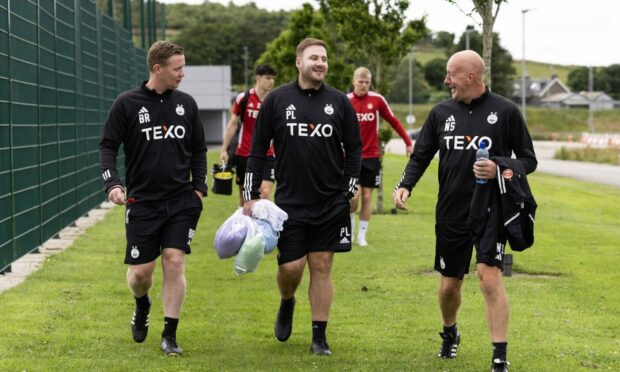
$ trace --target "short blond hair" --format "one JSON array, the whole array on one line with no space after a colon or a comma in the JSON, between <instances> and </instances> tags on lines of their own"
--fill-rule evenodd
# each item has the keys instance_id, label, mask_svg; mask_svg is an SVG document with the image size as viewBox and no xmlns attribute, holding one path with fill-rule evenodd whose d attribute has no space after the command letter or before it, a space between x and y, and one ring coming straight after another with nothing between
<instances>
[{"instance_id":1,"label":"short blond hair","mask_svg":"<svg viewBox=\"0 0 620 372\"><path fill-rule=\"evenodd\" d=\"M360 67L359 67L354 71L353 78L359 77L372 78L372 74L370 70L366 67L362 66Z\"/></svg>"}]
</instances>

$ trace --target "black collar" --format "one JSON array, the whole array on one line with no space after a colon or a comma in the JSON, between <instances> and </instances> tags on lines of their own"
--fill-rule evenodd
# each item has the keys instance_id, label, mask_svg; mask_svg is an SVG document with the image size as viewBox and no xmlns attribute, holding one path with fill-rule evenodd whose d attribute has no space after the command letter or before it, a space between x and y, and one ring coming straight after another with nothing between
<instances>
[{"instance_id":1,"label":"black collar","mask_svg":"<svg viewBox=\"0 0 620 372\"><path fill-rule=\"evenodd\" d=\"M488 87L486 87L484 93L480 96L472 99L469 104L464 102L465 101L460 101L457 103L463 107L469 110L470 110L477 106L478 105L487 98L490 94Z\"/></svg>"},{"instance_id":2,"label":"black collar","mask_svg":"<svg viewBox=\"0 0 620 372\"><path fill-rule=\"evenodd\" d=\"M147 84L148 81L143 81L142 84L142 89L148 94L155 97L162 98L168 97L172 92L172 90L167 90L161 94L159 94L156 90L148 88L146 84Z\"/></svg>"},{"instance_id":3,"label":"black collar","mask_svg":"<svg viewBox=\"0 0 620 372\"><path fill-rule=\"evenodd\" d=\"M322 83L321 84L318 89L312 88L307 89L303 89L299 84L299 79L295 80L295 84L299 90L300 90L305 94L313 94L322 91L325 85L326 84Z\"/></svg>"}]
</instances>

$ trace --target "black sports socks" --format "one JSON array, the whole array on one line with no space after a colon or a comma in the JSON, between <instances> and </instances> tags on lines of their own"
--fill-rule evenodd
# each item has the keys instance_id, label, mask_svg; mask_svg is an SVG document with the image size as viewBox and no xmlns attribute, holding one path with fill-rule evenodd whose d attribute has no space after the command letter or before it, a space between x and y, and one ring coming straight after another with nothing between
<instances>
[{"instance_id":1,"label":"black sports socks","mask_svg":"<svg viewBox=\"0 0 620 372\"><path fill-rule=\"evenodd\" d=\"M142 311L145 311L150 309L151 303L148 294L147 294L142 297L139 298L134 296L136 303L137 308Z\"/></svg>"},{"instance_id":2,"label":"black sports socks","mask_svg":"<svg viewBox=\"0 0 620 372\"><path fill-rule=\"evenodd\" d=\"M312 321L312 337L313 341L322 340L326 340L326 336L325 333L327 325L327 321Z\"/></svg>"},{"instance_id":3,"label":"black sports socks","mask_svg":"<svg viewBox=\"0 0 620 372\"><path fill-rule=\"evenodd\" d=\"M162 333L162 337L171 337L176 338L176 332L179 321L179 319L166 317L164 319L164 329Z\"/></svg>"}]
</instances>

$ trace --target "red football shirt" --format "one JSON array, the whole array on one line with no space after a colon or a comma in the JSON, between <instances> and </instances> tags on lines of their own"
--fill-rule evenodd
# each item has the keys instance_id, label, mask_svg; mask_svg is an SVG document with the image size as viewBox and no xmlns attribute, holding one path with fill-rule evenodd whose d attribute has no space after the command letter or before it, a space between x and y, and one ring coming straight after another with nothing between
<instances>
[{"instance_id":1,"label":"red football shirt","mask_svg":"<svg viewBox=\"0 0 620 372\"><path fill-rule=\"evenodd\" d=\"M235 100L232 108L232 112L239 117L243 116L238 145L235 154L239 156L248 157L250 153L252 138L254 127L262 102L256 93L254 88L249 90L250 95L246 105L245 113L239 113L240 105L246 92L240 93ZM271 146L266 155L269 156L273 156L274 152L273 146Z\"/></svg>"},{"instance_id":2,"label":"red football shirt","mask_svg":"<svg viewBox=\"0 0 620 372\"><path fill-rule=\"evenodd\" d=\"M352 92L347 95L351 102L355 110L359 122L362 141L362 158L379 158L381 154L380 144L378 135L381 118L385 119L405 142L408 147L412 143L407 133L402 125L394 115L384 97L377 93L370 91L361 97Z\"/></svg>"}]
</instances>

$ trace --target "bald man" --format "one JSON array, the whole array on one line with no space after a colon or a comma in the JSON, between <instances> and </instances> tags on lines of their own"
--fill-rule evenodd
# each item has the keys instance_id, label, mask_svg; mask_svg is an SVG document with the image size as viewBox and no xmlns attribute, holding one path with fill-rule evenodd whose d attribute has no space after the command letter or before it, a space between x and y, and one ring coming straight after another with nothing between
<instances>
[{"instance_id":1,"label":"bald man","mask_svg":"<svg viewBox=\"0 0 620 372\"><path fill-rule=\"evenodd\" d=\"M450 90L452 98L433 106L419 135L415 147L401 179L394 189L393 197L396 208L404 209L412 190L436 154L439 150L439 187L435 230L436 240L434 269L440 273L439 304L443 321L442 343L438 356L442 358L456 358L460 335L457 329L457 315L461 302L461 291L464 275L468 273L473 247L476 247L476 271L485 301L486 318L493 348L492 371L507 371L507 349L509 306L502 282L503 259L506 240L504 236L497 203L489 203L480 234L473 234L467 224L474 189L489 196L489 200L498 200L498 188L494 181L476 185L475 179L496 179L496 159L509 158L514 154L528 174L536 169L537 163L530 135L519 109L513 102L489 91L484 83L484 60L475 52L467 50L456 53L448 60L444 83ZM476 151L482 143L486 144L491 159L475 159Z\"/></svg>"}]
</instances>

